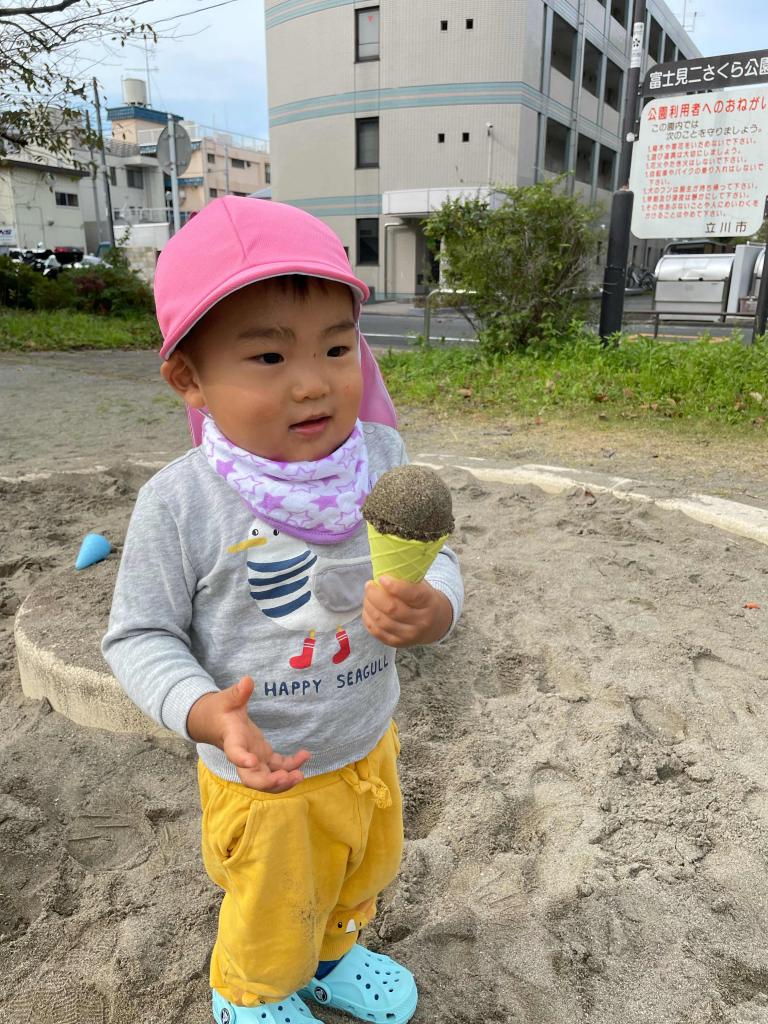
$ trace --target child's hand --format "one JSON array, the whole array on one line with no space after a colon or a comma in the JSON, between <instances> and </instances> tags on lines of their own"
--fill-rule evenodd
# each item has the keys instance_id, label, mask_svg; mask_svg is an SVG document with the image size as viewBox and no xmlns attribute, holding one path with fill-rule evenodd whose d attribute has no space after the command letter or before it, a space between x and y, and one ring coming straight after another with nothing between
<instances>
[{"instance_id":1,"label":"child's hand","mask_svg":"<svg viewBox=\"0 0 768 1024\"><path fill-rule=\"evenodd\" d=\"M399 647L431 643L443 637L450 627L453 615L451 604L447 597L425 581L416 584L384 575L376 582L372 580L366 583L362 620L369 633L388 646Z\"/></svg>"},{"instance_id":2,"label":"child's hand","mask_svg":"<svg viewBox=\"0 0 768 1024\"><path fill-rule=\"evenodd\" d=\"M275 753L261 731L248 716L247 704L254 687L253 678L245 676L236 684L216 694L208 694L196 701L189 713L187 721L188 732L196 741L212 743L220 748L234 765L243 784L257 790L277 793L287 791L305 778L299 768L311 757L307 751L300 751L292 756Z\"/></svg>"}]
</instances>

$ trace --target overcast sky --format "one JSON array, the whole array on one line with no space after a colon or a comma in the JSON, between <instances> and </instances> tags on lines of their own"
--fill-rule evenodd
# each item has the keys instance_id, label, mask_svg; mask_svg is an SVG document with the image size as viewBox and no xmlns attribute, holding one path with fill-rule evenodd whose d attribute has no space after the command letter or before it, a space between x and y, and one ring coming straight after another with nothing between
<instances>
[{"instance_id":1,"label":"overcast sky","mask_svg":"<svg viewBox=\"0 0 768 1024\"><path fill-rule=\"evenodd\" d=\"M218 0L153 0L140 9L140 16L153 24L163 38L149 52L152 106L161 110L170 110L190 120L261 138L268 138L268 108L266 90L264 0L232 0L212 6ZM688 21L694 9L699 12L692 37L704 56L768 48L768 4L758 0L687 0ZM122 77L145 77L145 52L140 48L131 48L104 56L93 52L92 59L100 63L89 73L98 75L110 106L122 103ZM676 15L682 16L683 0L666 0Z\"/></svg>"}]
</instances>

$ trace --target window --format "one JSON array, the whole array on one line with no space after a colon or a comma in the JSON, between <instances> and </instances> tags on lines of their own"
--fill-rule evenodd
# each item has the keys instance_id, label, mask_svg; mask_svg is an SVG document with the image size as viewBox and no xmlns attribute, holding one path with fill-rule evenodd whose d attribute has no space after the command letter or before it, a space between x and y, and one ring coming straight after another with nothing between
<instances>
[{"instance_id":1,"label":"window","mask_svg":"<svg viewBox=\"0 0 768 1024\"><path fill-rule=\"evenodd\" d=\"M234 169L245 169L245 160L238 158L231 158L230 161L231 167Z\"/></svg>"},{"instance_id":2,"label":"window","mask_svg":"<svg viewBox=\"0 0 768 1024\"><path fill-rule=\"evenodd\" d=\"M109 166L109 173L110 181L113 186L117 186L117 170L115 166Z\"/></svg>"},{"instance_id":3,"label":"window","mask_svg":"<svg viewBox=\"0 0 768 1024\"><path fill-rule=\"evenodd\" d=\"M616 111L620 110L622 91L623 77L623 73L621 69L609 59L607 61L604 97L605 103Z\"/></svg>"},{"instance_id":4,"label":"window","mask_svg":"<svg viewBox=\"0 0 768 1024\"><path fill-rule=\"evenodd\" d=\"M554 14L552 38L551 61L552 67L568 78L573 79L577 31L558 15Z\"/></svg>"},{"instance_id":5,"label":"window","mask_svg":"<svg viewBox=\"0 0 768 1024\"><path fill-rule=\"evenodd\" d=\"M207 156L207 161L208 165L213 165L216 161L216 154L208 151Z\"/></svg>"},{"instance_id":6,"label":"window","mask_svg":"<svg viewBox=\"0 0 768 1024\"><path fill-rule=\"evenodd\" d=\"M218 189L213 187L209 189L209 194L211 198L215 198L218 197Z\"/></svg>"},{"instance_id":7,"label":"window","mask_svg":"<svg viewBox=\"0 0 768 1024\"><path fill-rule=\"evenodd\" d=\"M357 220L357 265L378 265L379 259L379 223L378 218L362 218Z\"/></svg>"},{"instance_id":8,"label":"window","mask_svg":"<svg viewBox=\"0 0 768 1024\"><path fill-rule=\"evenodd\" d=\"M379 118L358 118L356 122L356 168L379 167Z\"/></svg>"},{"instance_id":9,"label":"window","mask_svg":"<svg viewBox=\"0 0 768 1024\"><path fill-rule=\"evenodd\" d=\"M380 12L378 7L356 9L356 62L378 60L380 53Z\"/></svg>"},{"instance_id":10,"label":"window","mask_svg":"<svg viewBox=\"0 0 768 1024\"><path fill-rule=\"evenodd\" d=\"M143 189L144 185L143 176L143 172L141 167L126 167L127 183L127 187L132 188Z\"/></svg>"},{"instance_id":11,"label":"window","mask_svg":"<svg viewBox=\"0 0 768 1024\"><path fill-rule=\"evenodd\" d=\"M627 23L629 8L628 0L612 0L611 7L611 14L614 19L618 21L620 25L626 27Z\"/></svg>"},{"instance_id":12,"label":"window","mask_svg":"<svg viewBox=\"0 0 768 1024\"><path fill-rule=\"evenodd\" d=\"M243 197L247 197L248 193L244 192L234 191L232 194L235 196Z\"/></svg>"},{"instance_id":13,"label":"window","mask_svg":"<svg viewBox=\"0 0 768 1024\"><path fill-rule=\"evenodd\" d=\"M664 50L664 62L672 62L676 60L676 48L674 40L667 34L665 41Z\"/></svg>"},{"instance_id":14,"label":"window","mask_svg":"<svg viewBox=\"0 0 768 1024\"><path fill-rule=\"evenodd\" d=\"M578 137L575 176L578 181L591 185L595 149L596 145L594 141L585 136L580 134Z\"/></svg>"},{"instance_id":15,"label":"window","mask_svg":"<svg viewBox=\"0 0 768 1024\"><path fill-rule=\"evenodd\" d=\"M586 41L585 45L582 82L582 88L594 96L598 98L600 82L602 62L602 52L590 42Z\"/></svg>"},{"instance_id":16,"label":"window","mask_svg":"<svg viewBox=\"0 0 768 1024\"><path fill-rule=\"evenodd\" d=\"M657 62L661 61L662 51L662 32L660 24L651 16L648 43L648 52L650 57Z\"/></svg>"},{"instance_id":17,"label":"window","mask_svg":"<svg viewBox=\"0 0 768 1024\"><path fill-rule=\"evenodd\" d=\"M440 25L441 31L447 31L448 27L448 21L446 20L441 20Z\"/></svg>"},{"instance_id":18,"label":"window","mask_svg":"<svg viewBox=\"0 0 768 1024\"><path fill-rule=\"evenodd\" d=\"M546 131L545 158L545 170L560 174L568 169L569 131L567 127L556 121L548 119Z\"/></svg>"},{"instance_id":19,"label":"window","mask_svg":"<svg viewBox=\"0 0 768 1024\"><path fill-rule=\"evenodd\" d=\"M442 132L438 133L437 138L438 143L444 143L445 141L445 132Z\"/></svg>"},{"instance_id":20,"label":"window","mask_svg":"<svg viewBox=\"0 0 768 1024\"><path fill-rule=\"evenodd\" d=\"M462 135L462 142L465 143L470 141L470 133L468 132L463 132Z\"/></svg>"},{"instance_id":21,"label":"window","mask_svg":"<svg viewBox=\"0 0 768 1024\"><path fill-rule=\"evenodd\" d=\"M470 30L473 29L474 25L474 20L475 19L470 18L466 19L466 29Z\"/></svg>"},{"instance_id":22,"label":"window","mask_svg":"<svg viewBox=\"0 0 768 1024\"><path fill-rule=\"evenodd\" d=\"M271 165L267 163L264 167L265 175L265 183L270 185L271 181Z\"/></svg>"},{"instance_id":23,"label":"window","mask_svg":"<svg viewBox=\"0 0 768 1024\"><path fill-rule=\"evenodd\" d=\"M610 191L614 191L614 186L616 163L616 152L605 146L601 146L598 168L598 178L597 183L599 188Z\"/></svg>"},{"instance_id":24,"label":"window","mask_svg":"<svg viewBox=\"0 0 768 1024\"><path fill-rule=\"evenodd\" d=\"M55 201L57 206L79 207L79 196L75 193L55 192Z\"/></svg>"}]
</instances>

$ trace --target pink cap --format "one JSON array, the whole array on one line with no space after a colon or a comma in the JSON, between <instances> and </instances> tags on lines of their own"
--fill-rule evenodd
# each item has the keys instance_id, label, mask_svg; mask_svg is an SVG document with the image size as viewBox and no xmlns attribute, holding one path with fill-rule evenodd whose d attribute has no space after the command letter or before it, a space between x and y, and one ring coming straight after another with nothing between
<instances>
[{"instance_id":1,"label":"pink cap","mask_svg":"<svg viewBox=\"0 0 768 1024\"><path fill-rule=\"evenodd\" d=\"M212 201L171 238L162 251L157 264L154 287L157 315L164 341L159 355L166 360L193 326L220 300L248 284L277 276L299 274L334 280L348 285L353 292L355 321L359 321L361 307L370 295L367 285L354 275L340 239L324 222L299 208L287 204L247 197L226 196ZM395 426L397 417L374 356L360 333L363 394L359 418ZM188 408L190 426L195 444L200 444L202 413Z\"/></svg>"}]
</instances>

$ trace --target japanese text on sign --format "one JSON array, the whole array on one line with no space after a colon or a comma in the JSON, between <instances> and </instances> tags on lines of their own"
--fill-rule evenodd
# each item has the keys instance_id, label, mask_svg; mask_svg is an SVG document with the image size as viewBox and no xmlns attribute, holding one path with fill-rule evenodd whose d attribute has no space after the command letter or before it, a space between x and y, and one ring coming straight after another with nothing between
<instances>
[{"instance_id":1,"label":"japanese text on sign","mask_svg":"<svg viewBox=\"0 0 768 1024\"><path fill-rule=\"evenodd\" d=\"M665 93L682 93L711 88L723 88L727 86L752 86L768 82L768 50L697 59L683 62L675 62L656 65L645 78L644 89L646 95L657 95Z\"/></svg>"},{"instance_id":2,"label":"japanese text on sign","mask_svg":"<svg viewBox=\"0 0 768 1024\"><path fill-rule=\"evenodd\" d=\"M768 91L764 87L681 97L679 103L657 98L646 106L642 115L640 136L633 148L630 187L635 194L632 231L639 238L747 236L757 231L762 223L768 184Z\"/></svg>"}]
</instances>

